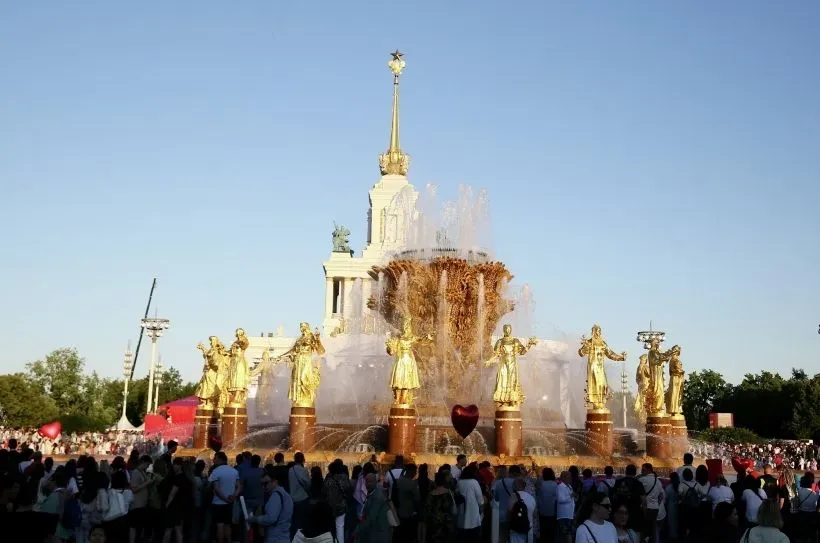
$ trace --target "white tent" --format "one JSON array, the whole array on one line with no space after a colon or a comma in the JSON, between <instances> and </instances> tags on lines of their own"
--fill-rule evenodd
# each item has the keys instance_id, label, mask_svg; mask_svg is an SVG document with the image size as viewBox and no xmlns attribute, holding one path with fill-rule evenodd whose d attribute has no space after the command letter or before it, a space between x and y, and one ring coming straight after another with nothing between
<instances>
[{"instance_id":1,"label":"white tent","mask_svg":"<svg viewBox=\"0 0 820 543\"><path fill-rule=\"evenodd\" d=\"M134 427L126 417L122 416L116 424L112 426L107 430L112 431L132 431L140 429L135 427Z\"/></svg>"}]
</instances>

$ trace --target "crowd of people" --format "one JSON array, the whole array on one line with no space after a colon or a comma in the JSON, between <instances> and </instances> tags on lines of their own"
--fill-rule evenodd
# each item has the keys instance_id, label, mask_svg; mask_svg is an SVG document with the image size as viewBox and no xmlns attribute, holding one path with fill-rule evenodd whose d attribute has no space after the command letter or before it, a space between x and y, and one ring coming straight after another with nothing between
<instances>
[{"instance_id":1,"label":"crowd of people","mask_svg":"<svg viewBox=\"0 0 820 543\"><path fill-rule=\"evenodd\" d=\"M77 455L86 455L100 457L111 457L121 455L130 455L134 449L149 454L154 454L161 448L163 443L160 435L146 436L142 430L113 430L106 432L61 433L53 438L44 435L36 428L5 428L0 425L0 446L5 449L12 440L48 456Z\"/></svg>"},{"instance_id":2,"label":"crowd of people","mask_svg":"<svg viewBox=\"0 0 820 543\"><path fill-rule=\"evenodd\" d=\"M708 458L721 458L725 466L731 466L733 458L743 458L753 460L759 469L768 464L776 465L780 464L785 465L794 470L807 471L816 471L820 457L820 448L811 441L779 440L770 440L763 443L717 443L693 442L691 447L693 453L699 457Z\"/></svg>"},{"instance_id":3,"label":"crowd of people","mask_svg":"<svg viewBox=\"0 0 820 543\"><path fill-rule=\"evenodd\" d=\"M650 464L627 466L621 477L609 466L601 476L573 467L557 475L551 468L536 469L518 465L495 467L486 462L470 464L464 454L432 471L427 465L405 464L400 456L391 467L380 466L374 457L363 465L348 466L338 459L324 468L306 465L304 454L297 452L288 464L280 452L267 464L249 451L229 460L224 452L215 452L209 466L205 460L177 455L177 443L169 442L164 453L154 458L135 449L128 455L98 461L85 454L61 464L28 447L22 447L12 438L0 452L0 524L13 542L244 543L456 543L625 543L681 541L745 543L793 541L816 542L818 493L811 471L799 477L787 466L765 467L760 478L740 473L732 485L702 465L695 467L691 453L684 456L684 465L664 478L657 475Z\"/></svg>"}]
</instances>

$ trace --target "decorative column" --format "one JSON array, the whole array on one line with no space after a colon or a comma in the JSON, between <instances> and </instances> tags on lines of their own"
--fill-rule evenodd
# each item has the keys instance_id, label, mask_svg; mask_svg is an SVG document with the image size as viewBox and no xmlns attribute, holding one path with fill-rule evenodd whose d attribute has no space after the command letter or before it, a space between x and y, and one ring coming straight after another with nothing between
<instances>
[{"instance_id":1,"label":"decorative column","mask_svg":"<svg viewBox=\"0 0 820 543\"><path fill-rule=\"evenodd\" d=\"M219 419L218 415L213 409L200 407L196 409L194 424L193 449L203 449L209 446L211 439L219 434Z\"/></svg>"},{"instance_id":2,"label":"decorative column","mask_svg":"<svg viewBox=\"0 0 820 543\"><path fill-rule=\"evenodd\" d=\"M664 413L662 414L648 415L646 423L646 453L649 457L665 459L670 457L669 436L670 438L670 418Z\"/></svg>"},{"instance_id":3,"label":"decorative column","mask_svg":"<svg viewBox=\"0 0 820 543\"><path fill-rule=\"evenodd\" d=\"M117 429L125 429L132 426L126 415L128 392L128 388L133 368L134 359L133 354L130 349L130 340L125 355L123 366L123 370L124 384L123 395L122 412L120 420L117 425Z\"/></svg>"},{"instance_id":4,"label":"decorative column","mask_svg":"<svg viewBox=\"0 0 820 543\"><path fill-rule=\"evenodd\" d=\"M415 407L409 404L397 405L395 404L391 406L388 418L388 442L387 453L393 455L403 455L408 457L415 452L416 429L417 423L417 413Z\"/></svg>"},{"instance_id":5,"label":"decorative column","mask_svg":"<svg viewBox=\"0 0 820 543\"><path fill-rule=\"evenodd\" d=\"M333 303L334 281L333 277L327 277L326 282L325 313L324 318L327 319L331 318L333 314Z\"/></svg>"},{"instance_id":6,"label":"decorative column","mask_svg":"<svg viewBox=\"0 0 820 543\"><path fill-rule=\"evenodd\" d=\"M315 407L306 407L292 406L289 421L290 450L298 451L306 451L311 449L315 443L315 434L316 412Z\"/></svg>"},{"instance_id":7,"label":"decorative column","mask_svg":"<svg viewBox=\"0 0 820 543\"><path fill-rule=\"evenodd\" d=\"M585 425L589 449L592 454L600 456L608 456L612 455L613 445L612 430L613 426L612 415L608 409L605 408L601 409L591 409L587 411Z\"/></svg>"},{"instance_id":8,"label":"decorative column","mask_svg":"<svg viewBox=\"0 0 820 543\"><path fill-rule=\"evenodd\" d=\"M245 438L248 432L248 418L246 405L241 406L229 405L224 408L221 417L221 434L222 442L226 444L237 442Z\"/></svg>"},{"instance_id":9,"label":"decorative column","mask_svg":"<svg viewBox=\"0 0 820 543\"><path fill-rule=\"evenodd\" d=\"M688 431L685 416L681 414L674 414L669 416L669 458L680 458L683 454L689 450L688 435Z\"/></svg>"},{"instance_id":10,"label":"decorative column","mask_svg":"<svg viewBox=\"0 0 820 543\"><path fill-rule=\"evenodd\" d=\"M523 426L520 408L497 408L495 412L495 431L496 453L499 456L514 457L519 457L523 455Z\"/></svg>"}]
</instances>

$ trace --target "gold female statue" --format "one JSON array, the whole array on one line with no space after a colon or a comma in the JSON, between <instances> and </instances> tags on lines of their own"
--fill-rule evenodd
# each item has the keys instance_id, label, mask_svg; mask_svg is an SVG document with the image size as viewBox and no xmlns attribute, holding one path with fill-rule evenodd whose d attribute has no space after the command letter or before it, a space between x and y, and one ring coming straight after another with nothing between
<instances>
[{"instance_id":1,"label":"gold female statue","mask_svg":"<svg viewBox=\"0 0 820 543\"><path fill-rule=\"evenodd\" d=\"M674 345L668 352L669 356L669 370L670 380L666 395L666 406L668 414L672 416L682 416L683 412L683 408L682 404L683 398L683 389L685 372L680 358L681 349L679 345Z\"/></svg>"},{"instance_id":2,"label":"gold female statue","mask_svg":"<svg viewBox=\"0 0 820 543\"><path fill-rule=\"evenodd\" d=\"M230 396L230 401L229 405L233 407L245 407L250 377L249 365L245 357L245 351L248 349L249 341L243 328L237 328L235 334L235 340L231 346L230 353L230 363L228 369L228 376L226 384L227 390Z\"/></svg>"},{"instance_id":3,"label":"gold female statue","mask_svg":"<svg viewBox=\"0 0 820 543\"><path fill-rule=\"evenodd\" d=\"M648 354L649 368L650 374L649 387L646 396L646 411L649 416L664 416L666 413L664 397L665 397L663 375L664 365L669 361L670 355L670 351L664 352L660 352L660 341L656 338L651 340Z\"/></svg>"},{"instance_id":4,"label":"gold female statue","mask_svg":"<svg viewBox=\"0 0 820 543\"><path fill-rule=\"evenodd\" d=\"M605 358L614 361L625 361L627 352L618 354L611 350L602 336L600 325L594 324L591 331L591 338L582 337L582 344L578 352L579 356L588 358L587 367L586 400L587 405L594 411L607 411L606 403L610 395L608 387L604 364Z\"/></svg>"},{"instance_id":5,"label":"gold female statue","mask_svg":"<svg viewBox=\"0 0 820 543\"><path fill-rule=\"evenodd\" d=\"M289 350L276 358L276 363L287 356L292 367L290 385L288 395L293 407L314 407L316 394L320 381L320 375L319 368L314 366L313 361L314 353L320 356L325 354L325 349L321 342L319 332L311 332L310 325L303 321L300 325L300 336Z\"/></svg>"},{"instance_id":6,"label":"gold female statue","mask_svg":"<svg viewBox=\"0 0 820 543\"><path fill-rule=\"evenodd\" d=\"M646 394L649 388L650 377L650 373L648 361L648 357L645 353L639 357L639 363L636 374L636 382L638 386L637 394L635 398L634 409L638 420L643 423L646 419Z\"/></svg>"},{"instance_id":7,"label":"gold female statue","mask_svg":"<svg viewBox=\"0 0 820 543\"><path fill-rule=\"evenodd\" d=\"M525 400L519 376L519 369L517 356L526 354L531 347L538 343L534 337L530 338L526 346L517 338L512 336L512 326L506 323L503 327L503 336L497 340L493 348L494 356L489 360L485 362L485 367L498 363L499 365L493 397L496 407L500 410L506 409L511 410L517 409Z\"/></svg>"},{"instance_id":8,"label":"gold female statue","mask_svg":"<svg viewBox=\"0 0 820 543\"><path fill-rule=\"evenodd\" d=\"M414 402L413 391L420 388L420 384L418 368L413 350L415 344L421 342L430 342L434 339L431 333L421 337L414 335L412 328L412 318L406 315L402 322L402 330L400 334L389 337L386 341L386 353L394 357L390 380L390 386L394 396L394 405L401 406L409 406Z\"/></svg>"},{"instance_id":9,"label":"gold female statue","mask_svg":"<svg viewBox=\"0 0 820 543\"><path fill-rule=\"evenodd\" d=\"M194 394L200 399L200 408L207 410L213 410L221 407L220 402L220 397L223 387L223 370L228 353L220 340L217 336L209 336L210 347L208 349L203 343L199 343L197 347L202 353L204 361L203 374Z\"/></svg>"}]
</instances>

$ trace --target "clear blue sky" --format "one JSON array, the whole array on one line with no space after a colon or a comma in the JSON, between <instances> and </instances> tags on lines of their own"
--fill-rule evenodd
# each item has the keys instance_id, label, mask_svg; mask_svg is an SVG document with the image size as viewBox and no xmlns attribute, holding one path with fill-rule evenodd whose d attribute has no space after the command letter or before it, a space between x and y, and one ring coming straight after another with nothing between
<instances>
[{"instance_id":1,"label":"clear blue sky","mask_svg":"<svg viewBox=\"0 0 820 543\"><path fill-rule=\"evenodd\" d=\"M166 2L5 2L0 9L0 324L3 340L2 371L16 371L55 348L74 345L102 375L118 376L126 342L135 339L151 279L158 276L157 308L173 325L160 344L164 359L193 380L202 364L194 345L214 333L227 336L239 325L254 334L284 325L292 333L301 319L319 324L324 302L322 269L334 220L351 228L356 249L364 244L368 190L378 179L377 156L387 145L391 84L387 53L398 47L407 53L402 90L402 145L413 157L410 180L420 187L431 181L452 197L460 182L489 189L496 253L536 294L539 335L581 334L599 321L613 348L638 356L635 332L652 321L682 347L687 370L714 368L736 381L748 370L801 368L820 373L820 211L820 4L812 1L572 2L240 2L195 1Z\"/></svg>"}]
</instances>

